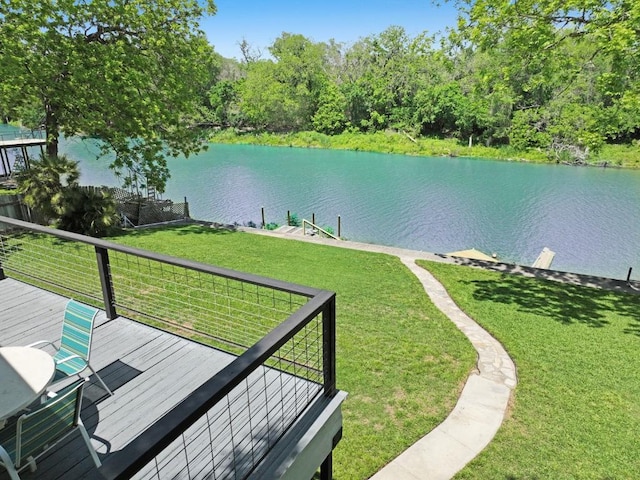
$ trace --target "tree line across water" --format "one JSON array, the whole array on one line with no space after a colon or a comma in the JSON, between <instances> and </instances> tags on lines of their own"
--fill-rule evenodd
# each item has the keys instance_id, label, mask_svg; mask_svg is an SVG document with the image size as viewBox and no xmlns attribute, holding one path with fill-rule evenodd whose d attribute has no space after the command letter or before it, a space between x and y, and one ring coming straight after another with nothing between
<instances>
[{"instance_id":1,"label":"tree line across water","mask_svg":"<svg viewBox=\"0 0 640 480\"><path fill-rule=\"evenodd\" d=\"M204 127L230 128L238 132L315 132L331 136L396 131L416 144L425 137L453 139L460 145L507 146L517 152L535 151L553 161L586 163L610 144L629 146L626 154L637 159L640 133L640 2L587 0L522 0L500 3L477 0L459 0L459 26L437 37L425 33L413 37L396 25L347 45L338 41L318 42L297 33L283 33L263 52L241 40L241 60L222 58L207 41L197 22L203 15L216 13L213 1L169 0L115 0L111 2L40 2L34 6L30 0L13 0L0 5L0 114L29 126L45 125L49 155L57 155L58 135L84 134L100 139L105 152L116 153L112 168L122 175L123 183L149 183L162 191L169 174L166 157L197 152L211 135Z\"/></svg>"}]
</instances>

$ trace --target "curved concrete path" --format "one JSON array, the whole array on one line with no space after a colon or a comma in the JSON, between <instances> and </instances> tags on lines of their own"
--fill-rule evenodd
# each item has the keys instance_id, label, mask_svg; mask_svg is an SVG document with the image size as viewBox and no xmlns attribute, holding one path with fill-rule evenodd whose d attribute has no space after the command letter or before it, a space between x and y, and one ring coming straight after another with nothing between
<instances>
[{"instance_id":1,"label":"curved concrete path","mask_svg":"<svg viewBox=\"0 0 640 480\"><path fill-rule=\"evenodd\" d=\"M420 281L431 300L464 333L478 353L477 370L469 376L455 407L448 417L438 426L371 477L372 480L448 480L480 453L494 437L504 418L512 392L517 382L515 365L500 343L462 311L449 296L443 286L428 272L414 263L419 259L439 261L449 261L439 256L429 253L376 245L344 241L339 242L313 237L294 236L253 229L241 229L248 232L334 246L396 255Z\"/></svg>"},{"instance_id":2,"label":"curved concrete path","mask_svg":"<svg viewBox=\"0 0 640 480\"><path fill-rule=\"evenodd\" d=\"M415 264L416 256L400 256L401 261L418 277L432 301L468 338L478 353L478 372L470 375L455 407L445 421L387 465L371 478L375 480L386 480L449 479L484 449L492 439L503 421L509 403L511 392L517 382L515 365L499 342L457 307L444 288L431 274Z\"/></svg>"}]
</instances>

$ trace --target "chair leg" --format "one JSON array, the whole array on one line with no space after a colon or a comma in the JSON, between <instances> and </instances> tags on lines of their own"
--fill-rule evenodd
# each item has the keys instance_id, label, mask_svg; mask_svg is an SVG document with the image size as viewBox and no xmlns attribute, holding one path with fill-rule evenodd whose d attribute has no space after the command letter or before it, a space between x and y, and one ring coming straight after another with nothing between
<instances>
[{"instance_id":1,"label":"chair leg","mask_svg":"<svg viewBox=\"0 0 640 480\"><path fill-rule=\"evenodd\" d=\"M10 457L4 448L0 445L0 462L5 468L8 473L11 480L21 480L16 470Z\"/></svg>"},{"instance_id":2,"label":"chair leg","mask_svg":"<svg viewBox=\"0 0 640 480\"><path fill-rule=\"evenodd\" d=\"M86 444L92 458L97 468L101 467L101 463L97 454L91 443L90 439L86 430L81 420L78 418L78 428Z\"/></svg>"},{"instance_id":3,"label":"chair leg","mask_svg":"<svg viewBox=\"0 0 640 480\"><path fill-rule=\"evenodd\" d=\"M93 375L95 375L103 387L109 394L109 395L113 396L114 394L108 387L105 383L93 368L91 365L88 365Z\"/></svg>"}]
</instances>

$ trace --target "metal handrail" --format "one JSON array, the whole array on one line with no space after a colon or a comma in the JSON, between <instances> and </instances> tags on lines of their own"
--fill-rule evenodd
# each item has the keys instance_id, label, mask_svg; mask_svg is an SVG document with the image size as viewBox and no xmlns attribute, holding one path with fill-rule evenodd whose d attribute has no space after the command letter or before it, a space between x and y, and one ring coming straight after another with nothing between
<instances>
[{"instance_id":1,"label":"metal handrail","mask_svg":"<svg viewBox=\"0 0 640 480\"><path fill-rule=\"evenodd\" d=\"M333 330L335 323L335 292L322 291L257 343L206 382L165 415L161 420L152 425L121 450L106 459L99 471L104 480L122 480L129 479L199 419L231 392L233 388L246 378L298 332L303 329L310 319L319 314L323 315L323 328ZM335 381L335 334L331 334L324 341L330 343L324 353L328 361L325 367L325 382L322 394L326 397L332 397L337 393Z\"/></svg>"},{"instance_id":2,"label":"metal handrail","mask_svg":"<svg viewBox=\"0 0 640 480\"><path fill-rule=\"evenodd\" d=\"M244 282L310 297L317 295L321 291L315 288L304 286L270 278L206 264L123 245L66 231L51 228L3 216L0 216L0 225L2 223L67 240L88 244L104 250L112 250L171 265L185 267L199 272L208 273L227 278L240 280Z\"/></svg>"},{"instance_id":3,"label":"metal handrail","mask_svg":"<svg viewBox=\"0 0 640 480\"><path fill-rule=\"evenodd\" d=\"M297 334L303 331L315 319L320 318L321 358L322 369L318 392L308 402L320 395L331 399L336 393L336 371L335 292L299 285L151 252L77 234L0 216L0 225L5 224L32 232L56 237L60 239L92 245L96 250L97 269L102 287L105 309L108 318L116 318L114 293L110 273L109 251L116 251L166 264L236 280L308 297L308 301L290 314L288 318L269 331L265 335L227 366L194 391L120 451L114 453L106 459L99 471L101 478L111 480L121 480L128 479L143 468L212 408L220 402L238 385L245 380ZM331 469L323 464L324 478L331 478ZM0 264L0 280L5 278L2 262Z\"/></svg>"},{"instance_id":4,"label":"metal handrail","mask_svg":"<svg viewBox=\"0 0 640 480\"><path fill-rule=\"evenodd\" d=\"M311 222L305 219L302 220L303 226L303 233L304 235L308 234L306 232L307 226L309 226L314 230L320 232L326 236L333 239L338 240L340 240L340 238L332 234Z\"/></svg>"}]
</instances>

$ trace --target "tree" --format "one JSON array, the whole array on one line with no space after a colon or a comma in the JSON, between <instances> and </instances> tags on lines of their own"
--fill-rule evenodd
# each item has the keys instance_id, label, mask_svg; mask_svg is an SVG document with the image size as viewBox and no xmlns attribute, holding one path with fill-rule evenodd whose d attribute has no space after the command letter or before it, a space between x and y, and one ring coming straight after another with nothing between
<instances>
[{"instance_id":1,"label":"tree","mask_svg":"<svg viewBox=\"0 0 640 480\"><path fill-rule=\"evenodd\" d=\"M412 39L401 26L391 26L380 34L369 36L357 42L345 53L344 70L342 90L347 100L349 120L356 127L371 130L376 130L390 126L402 128L407 128L412 121L415 95L422 85L430 80L432 65L432 39L423 33Z\"/></svg>"},{"instance_id":2,"label":"tree","mask_svg":"<svg viewBox=\"0 0 640 480\"><path fill-rule=\"evenodd\" d=\"M628 56L637 59L640 49L637 36L640 29L640 3L627 0L519 0L508 2L497 2L489 0L458 0L462 14L459 20L459 28L466 38L484 48L497 45L506 35L510 35L514 44L520 46L528 58L552 55L561 44L571 39L585 39L597 46L601 54L614 54L621 59Z\"/></svg>"},{"instance_id":3,"label":"tree","mask_svg":"<svg viewBox=\"0 0 640 480\"><path fill-rule=\"evenodd\" d=\"M247 76L239 87L241 102L241 109L249 122L255 127L281 131L305 129L311 126L312 118L318 107L320 95L326 82L325 63L325 44L315 43L300 34L283 33L268 49L275 60L254 60L247 63Z\"/></svg>"},{"instance_id":4,"label":"tree","mask_svg":"<svg viewBox=\"0 0 640 480\"><path fill-rule=\"evenodd\" d=\"M490 75L493 85L499 84L513 96L514 112L533 108L533 113L517 114L517 142L538 143L547 139L556 143L571 140L574 147L597 147L604 139L628 138L640 131L640 45L640 2L624 0L519 0L508 2L496 2L488 0L461 0L457 3L462 7L458 31L453 36L460 44L471 45L502 59ZM542 135L529 135L521 129L528 123L534 125Z\"/></svg>"},{"instance_id":5,"label":"tree","mask_svg":"<svg viewBox=\"0 0 640 480\"><path fill-rule=\"evenodd\" d=\"M318 102L318 108L313 116L313 125L315 130L327 134L337 134L343 131L347 124L347 118L346 114L347 106L347 102L346 98L335 83L327 80L319 95Z\"/></svg>"},{"instance_id":6,"label":"tree","mask_svg":"<svg viewBox=\"0 0 640 480\"><path fill-rule=\"evenodd\" d=\"M222 80L212 87L209 93L209 98L211 113L211 117L214 124L224 127L235 126L241 124L241 116L239 111L237 86L238 82L227 80Z\"/></svg>"},{"instance_id":7,"label":"tree","mask_svg":"<svg viewBox=\"0 0 640 480\"><path fill-rule=\"evenodd\" d=\"M113 166L116 171L132 170L135 175L122 175L140 182L135 172L147 174L161 192L169 175L165 155L188 155L202 148L201 132L191 127L197 123L198 98L210 83L212 50L196 23L202 15L216 13L213 0L115 0L104 2L84 0L63 2L51 0L13 0L0 2L0 111L15 112L28 106L39 105L47 133L47 155L57 157L59 135L83 134L103 140L105 149L116 153Z\"/></svg>"}]
</instances>

